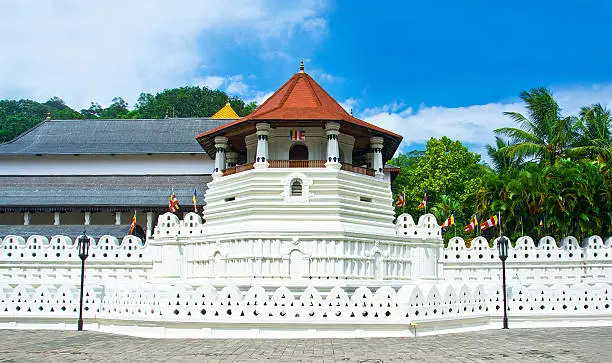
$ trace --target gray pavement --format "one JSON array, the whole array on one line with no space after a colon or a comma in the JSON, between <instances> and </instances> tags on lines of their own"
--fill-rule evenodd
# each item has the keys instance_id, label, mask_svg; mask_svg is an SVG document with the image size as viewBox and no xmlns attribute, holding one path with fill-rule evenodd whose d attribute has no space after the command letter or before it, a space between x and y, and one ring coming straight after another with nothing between
<instances>
[{"instance_id":1,"label":"gray pavement","mask_svg":"<svg viewBox=\"0 0 612 363\"><path fill-rule=\"evenodd\" d=\"M256 340L201 340L179 339L175 340L147 339L92 332L25 330L0 330L0 362L63 362L86 361L115 362L216 362L241 361L330 362L396 362L415 361L448 362L500 361L515 362L612 362L612 327L595 327L591 328L566 328L493 330L412 338L326 339Z\"/></svg>"}]
</instances>

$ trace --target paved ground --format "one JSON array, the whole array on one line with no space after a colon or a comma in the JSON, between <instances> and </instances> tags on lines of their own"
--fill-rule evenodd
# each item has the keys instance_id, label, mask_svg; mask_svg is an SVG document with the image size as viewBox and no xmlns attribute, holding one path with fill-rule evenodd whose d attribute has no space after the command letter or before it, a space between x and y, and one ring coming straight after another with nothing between
<instances>
[{"instance_id":1,"label":"paved ground","mask_svg":"<svg viewBox=\"0 0 612 363\"><path fill-rule=\"evenodd\" d=\"M73 361L134 362L200 362L207 361L226 362L230 361L343 362L398 362L403 361L460 362L488 361L527 362L612 362L612 327L600 328L578 328L491 330L478 332L411 338L269 340L166 340L137 338L90 332L0 330L0 362L69 362Z\"/></svg>"}]
</instances>

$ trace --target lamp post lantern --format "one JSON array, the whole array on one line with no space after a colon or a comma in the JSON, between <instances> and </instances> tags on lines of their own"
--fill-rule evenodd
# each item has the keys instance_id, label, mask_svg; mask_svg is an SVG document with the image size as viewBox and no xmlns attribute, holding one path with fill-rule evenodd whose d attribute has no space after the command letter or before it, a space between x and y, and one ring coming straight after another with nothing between
<instances>
[{"instance_id":1,"label":"lamp post lantern","mask_svg":"<svg viewBox=\"0 0 612 363\"><path fill-rule=\"evenodd\" d=\"M78 253L80 258L82 262L81 267L81 274L80 297L80 303L78 325L78 331L83 331L83 320L82 316L83 308L83 296L84 284L85 262L86 258L87 260L90 244L90 238L87 236L85 230L82 236L79 237L78 242Z\"/></svg>"},{"instance_id":2,"label":"lamp post lantern","mask_svg":"<svg viewBox=\"0 0 612 363\"><path fill-rule=\"evenodd\" d=\"M498 240L497 244L499 255L499 257L502 262L502 277L503 299L503 306L504 310L503 315L503 329L508 329L507 307L506 288L505 262L508 257L508 248L509 240L504 236L502 234Z\"/></svg>"}]
</instances>

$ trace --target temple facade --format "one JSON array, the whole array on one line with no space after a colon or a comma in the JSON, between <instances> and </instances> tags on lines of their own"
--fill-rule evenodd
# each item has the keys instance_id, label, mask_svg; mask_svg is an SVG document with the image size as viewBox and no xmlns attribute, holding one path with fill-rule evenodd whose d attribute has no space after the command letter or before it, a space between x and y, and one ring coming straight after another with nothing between
<instances>
[{"instance_id":1,"label":"temple facade","mask_svg":"<svg viewBox=\"0 0 612 363\"><path fill-rule=\"evenodd\" d=\"M501 327L504 311L511 316L511 327L612 325L612 237L591 236L581 241L571 236L557 241L547 236L537 242L524 236L508 249L507 274L502 274L498 252L484 237L477 237L468 245L455 236L444 249L441 228L433 215L424 213L415 220L405 213L394 218L390 185L397 170L385 165L402 141L400 136L351 116L304 71L303 67L248 117L227 119L64 121L49 121L1 148L2 187L0 194L5 220L16 224L0 225L0 231L18 227L29 231L3 233L0 244L0 328L34 328L75 329L81 277L86 276L83 291L85 329L150 337L248 338L410 336ZM195 183L203 198L204 210L197 213L183 202L182 214L166 212L169 191L174 190L180 200L190 200ZM146 234L125 236L124 216L136 208L147 216ZM78 246L88 238L92 243L83 276ZM235 117L228 105L216 116ZM123 230L118 236L107 232L113 225ZM507 306L503 296L506 280L507 275ZM61 227L79 229L65 232Z\"/></svg>"},{"instance_id":2,"label":"temple facade","mask_svg":"<svg viewBox=\"0 0 612 363\"><path fill-rule=\"evenodd\" d=\"M27 236L36 234L49 235L61 234L75 236L82 232L84 225L93 236L111 235L119 237L126 235L135 212L142 239L150 235L158 216L168 210L169 194L174 191L178 199L184 206L179 215L192 210L191 201L194 188L199 192L197 202L202 204L204 193L215 163L200 147L194 137L200 132L215 128L238 118L228 102L222 109L210 118L123 119L117 120L54 120L49 117L37 126L8 143L0 144L0 237L13 234Z\"/></svg>"}]
</instances>

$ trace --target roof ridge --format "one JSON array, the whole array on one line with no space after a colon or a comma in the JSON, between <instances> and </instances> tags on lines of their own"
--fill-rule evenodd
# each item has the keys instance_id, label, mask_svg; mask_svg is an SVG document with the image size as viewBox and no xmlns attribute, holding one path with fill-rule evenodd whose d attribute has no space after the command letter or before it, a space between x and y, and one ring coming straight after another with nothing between
<instances>
[{"instance_id":1,"label":"roof ridge","mask_svg":"<svg viewBox=\"0 0 612 363\"><path fill-rule=\"evenodd\" d=\"M32 127L26 130L12 139L6 142L0 143L0 145L7 145L17 141L18 140L25 136L29 133L40 127L47 122L52 120L48 120L44 119L44 120L40 122Z\"/></svg>"},{"instance_id":2,"label":"roof ridge","mask_svg":"<svg viewBox=\"0 0 612 363\"><path fill-rule=\"evenodd\" d=\"M320 99L315 91L315 90L311 82L315 80L310 77L311 76L305 73L306 77L304 77L309 88L313 96L314 96L319 107L324 107L322 104Z\"/></svg>"},{"instance_id":3,"label":"roof ridge","mask_svg":"<svg viewBox=\"0 0 612 363\"><path fill-rule=\"evenodd\" d=\"M282 98L278 108L280 108L285 105L286 102L291 93L297 84L300 78L301 78L301 74L300 73L296 73L290 80L295 78L295 80L290 86L290 87L285 93Z\"/></svg>"}]
</instances>

